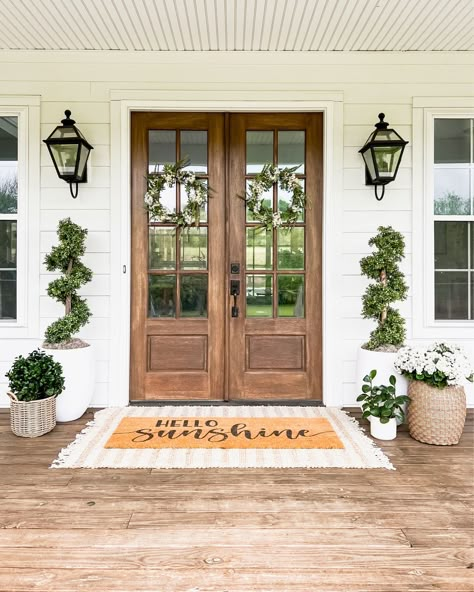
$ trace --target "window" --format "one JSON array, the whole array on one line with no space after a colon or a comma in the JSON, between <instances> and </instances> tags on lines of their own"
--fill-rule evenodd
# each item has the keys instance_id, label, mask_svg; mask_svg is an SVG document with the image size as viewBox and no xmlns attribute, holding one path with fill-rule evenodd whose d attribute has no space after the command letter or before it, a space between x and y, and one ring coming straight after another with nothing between
<instances>
[{"instance_id":1,"label":"window","mask_svg":"<svg viewBox=\"0 0 474 592\"><path fill-rule=\"evenodd\" d=\"M434 317L436 321L467 321L474 320L474 118L435 117L433 130L434 148L432 191L434 222Z\"/></svg>"},{"instance_id":2,"label":"window","mask_svg":"<svg viewBox=\"0 0 474 592\"><path fill-rule=\"evenodd\" d=\"M17 229L18 207L18 116L0 116L0 321L13 321L17 319Z\"/></svg>"}]
</instances>

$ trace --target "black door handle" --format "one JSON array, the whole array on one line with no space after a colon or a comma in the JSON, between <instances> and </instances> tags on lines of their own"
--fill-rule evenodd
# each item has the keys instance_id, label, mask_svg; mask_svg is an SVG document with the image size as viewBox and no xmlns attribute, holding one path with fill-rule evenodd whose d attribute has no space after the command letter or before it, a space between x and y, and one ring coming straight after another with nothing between
<instances>
[{"instance_id":1,"label":"black door handle","mask_svg":"<svg viewBox=\"0 0 474 592\"><path fill-rule=\"evenodd\" d=\"M239 316L239 309L237 305L237 298L240 294L240 280L231 280L230 283L230 293L232 297L233 295L233 305L231 309L231 315L234 319L235 318Z\"/></svg>"}]
</instances>

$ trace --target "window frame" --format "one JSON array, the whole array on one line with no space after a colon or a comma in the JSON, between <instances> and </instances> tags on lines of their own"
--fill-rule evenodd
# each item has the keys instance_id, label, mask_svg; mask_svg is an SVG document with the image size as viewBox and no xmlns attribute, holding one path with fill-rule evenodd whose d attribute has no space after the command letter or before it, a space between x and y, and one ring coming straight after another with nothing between
<instances>
[{"instance_id":1,"label":"window frame","mask_svg":"<svg viewBox=\"0 0 474 592\"><path fill-rule=\"evenodd\" d=\"M40 176L40 98L35 96L21 97L10 97L0 96L0 117L18 117L18 206L16 215L2 215L0 219L17 219L17 290L17 315L15 320L0 320L0 338L17 337L36 337L39 332L39 284L40 278L39 269L39 198Z\"/></svg>"},{"instance_id":2,"label":"window frame","mask_svg":"<svg viewBox=\"0 0 474 592\"><path fill-rule=\"evenodd\" d=\"M413 106L413 244L418 246L413 248L413 337L436 339L467 338L471 337L474 329L474 320L447 320L435 318L435 300L434 221L439 220L474 222L474 215L464 215L442 216L434 214L433 200L434 184L434 119L474 119L474 106L469 104L469 100L456 97L446 97L435 99L422 97L414 100ZM419 237L418 241L414 240L417 233ZM470 175L472 185L474 175ZM415 270L424 270L416 274ZM422 195L422 200L416 197Z\"/></svg>"}]
</instances>

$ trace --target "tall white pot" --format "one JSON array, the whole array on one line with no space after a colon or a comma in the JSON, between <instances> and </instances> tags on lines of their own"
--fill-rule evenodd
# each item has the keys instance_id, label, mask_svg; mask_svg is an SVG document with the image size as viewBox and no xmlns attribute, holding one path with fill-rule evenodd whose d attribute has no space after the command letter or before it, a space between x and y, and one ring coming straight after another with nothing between
<instances>
[{"instance_id":1,"label":"tall white pot","mask_svg":"<svg viewBox=\"0 0 474 592\"><path fill-rule=\"evenodd\" d=\"M81 417L90 405L93 396L95 380L95 365L94 354L92 346L88 345L87 347L68 349L43 349L57 361L62 365L65 382L65 390L56 398L56 413L58 422L65 422L72 421Z\"/></svg>"},{"instance_id":2,"label":"tall white pot","mask_svg":"<svg viewBox=\"0 0 474 592\"><path fill-rule=\"evenodd\" d=\"M404 376L398 374L395 369L394 362L397 356L397 352L385 352L373 351L362 348L359 348L356 369L356 379L357 395L362 392L363 378L373 369L377 370L377 374L373 382L374 385L390 385L389 381L390 375L395 375L396 379L396 392L398 396L403 395L407 396L408 388L408 379Z\"/></svg>"}]
</instances>

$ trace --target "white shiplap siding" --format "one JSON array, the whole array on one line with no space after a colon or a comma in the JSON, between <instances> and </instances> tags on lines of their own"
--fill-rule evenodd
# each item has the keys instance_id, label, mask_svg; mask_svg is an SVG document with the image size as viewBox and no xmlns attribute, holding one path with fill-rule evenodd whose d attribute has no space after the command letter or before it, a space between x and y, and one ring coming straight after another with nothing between
<instances>
[{"instance_id":1,"label":"white shiplap siding","mask_svg":"<svg viewBox=\"0 0 474 592\"><path fill-rule=\"evenodd\" d=\"M328 221L343 231L341 265L334 269L343 293L333 296L340 301L340 332L337 349L340 360L339 388L346 404L353 403L357 394L354 375L357 348L366 338L373 324L360 318L360 297L367 283L359 274L359 258L370 252L367 242L379 225L391 224L406 235L407 255L403 267L411 286L413 251L421 247L418 234L412 227L414 201L422 198L412 194L412 97L446 96L472 97L472 54L452 53L323 53L159 53L93 52L0 52L0 95L41 95L41 138L47 137L69 107L78 126L94 147L91 157L89 184L80 187L78 200L71 199L66 185L56 177L47 151L41 147L41 180L40 247L42 259L55 241L55 231L58 220L66 216L89 229L86 261L95 273L93 281L81 291L89 298L94 317L82 334L95 344L97 357L97 386L93 404L108 405L109 390L112 324L122 322L113 309L116 296L112 291L113 279L122 270L112 266L111 239L112 228L111 208L116 198L111 192L111 177L121 173L111 169L110 132L111 91L125 91L132 100L134 92L173 103L180 100L257 101L263 103L276 95L280 100L307 101L307 91L342 92L344 97L344 142L343 219ZM291 31L303 20L304 10L299 6L292 21L289 9L285 27L260 31L257 22L252 33L255 3L246 1L246 20L235 23L230 14L218 21L203 9L183 22L172 38L164 20L164 30L155 40L150 30L138 25L133 6L127 3L137 33L116 23L106 29L98 16L97 28L110 44L114 38L117 48L123 48L132 43L154 48L158 41L163 50L182 44L187 35L198 48L208 49L221 44L251 46L255 39L275 47L301 42L306 34L303 21L296 36ZM373 188L364 186L364 168L358 151L371 132L381 110L405 139L410 140L397 180L388 187L383 202L375 202ZM29 352L40 340L0 340L0 371L3 375L15 354ZM42 268L38 271L40 286L40 323L42 330L58 313L58 306L44 294L51 276ZM356 45L356 39L340 21L331 39L342 47ZM400 308L408 321L408 337L412 336L412 294ZM323 22L313 41L323 46L330 42ZM355 28L362 20L359 2L351 14L350 21ZM89 10L106 11L107 3L84 2ZM380 46L385 39L374 34L361 42ZM474 350L474 328L470 341L464 330L459 339ZM70 41L78 46L87 41L79 31ZM194 3L177 2L176 10L192 7ZM399 13L406 11L407 2L400 2ZM5 390L5 379L0 376L0 392ZM168 19L162 5L159 18ZM311 44L313 35L308 34L304 44ZM307 5L321 11L324 4ZM401 38L401 32L393 31L393 39ZM285 2L278 2L278 10L284 10ZM236 7L227 2L227 11Z\"/></svg>"}]
</instances>

